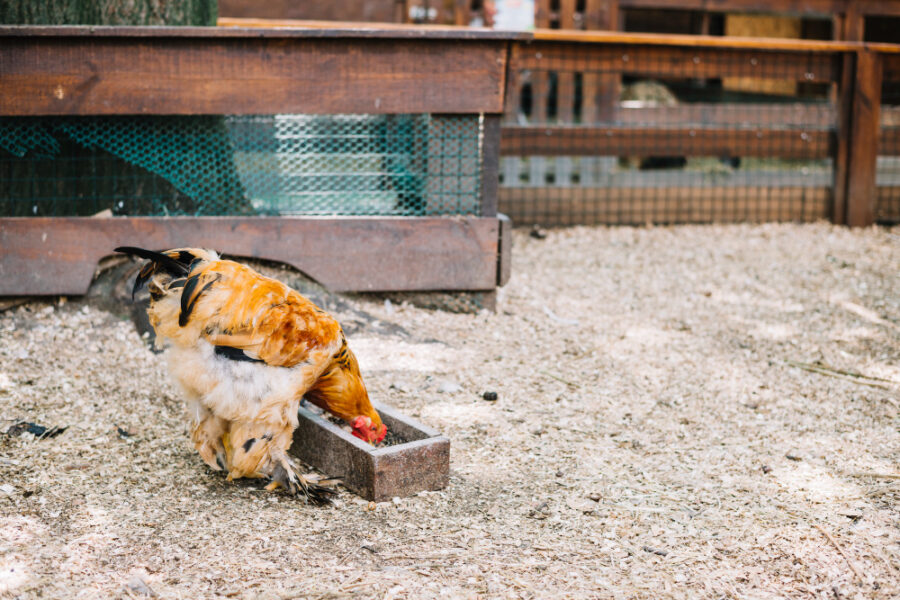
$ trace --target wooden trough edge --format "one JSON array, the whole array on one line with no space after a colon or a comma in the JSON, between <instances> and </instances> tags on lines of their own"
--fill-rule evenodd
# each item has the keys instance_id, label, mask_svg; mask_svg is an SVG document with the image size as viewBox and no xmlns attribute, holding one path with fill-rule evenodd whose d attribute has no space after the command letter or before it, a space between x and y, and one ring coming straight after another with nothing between
<instances>
[{"instance_id":1,"label":"wooden trough edge","mask_svg":"<svg viewBox=\"0 0 900 600\"><path fill-rule=\"evenodd\" d=\"M159 249L189 246L212 248L233 256L261 258L290 264L333 292L428 291L493 291L508 272L497 267L509 263L501 254L509 251L509 244L501 244L501 217L458 216L454 217L118 217L102 219L83 217L46 217L0 218L0 296L51 295L80 295L86 293L99 261L123 244Z\"/></svg>"},{"instance_id":2,"label":"wooden trough edge","mask_svg":"<svg viewBox=\"0 0 900 600\"><path fill-rule=\"evenodd\" d=\"M380 501L445 488L449 481L450 440L435 430L402 413L391 406L375 402L375 406L389 430L410 441L392 446L376 448L361 440L303 406L299 410L299 425L295 431L291 452L305 462L319 469L331 477L338 477L348 489L369 500Z\"/></svg>"}]
</instances>

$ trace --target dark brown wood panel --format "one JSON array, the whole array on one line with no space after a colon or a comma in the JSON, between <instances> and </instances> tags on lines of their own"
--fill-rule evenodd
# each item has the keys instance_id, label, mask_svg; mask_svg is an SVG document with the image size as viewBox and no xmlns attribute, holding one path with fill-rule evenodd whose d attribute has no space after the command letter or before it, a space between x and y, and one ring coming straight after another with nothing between
<instances>
[{"instance_id":1,"label":"dark brown wood panel","mask_svg":"<svg viewBox=\"0 0 900 600\"><path fill-rule=\"evenodd\" d=\"M496 286L499 231L498 218L301 217L195 217L102 218L0 218L0 296L85 294L99 260L123 244L157 249L187 246L209 247L231 255L264 258L290 264L333 291L489 290Z\"/></svg>"},{"instance_id":2,"label":"dark brown wood panel","mask_svg":"<svg viewBox=\"0 0 900 600\"><path fill-rule=\"evenodd\" d=\"M882 79L881 55L873 52L860 52L857 57L848 154L849 160L846 201L847 205L847 224L852 227L872 225L875 219L876 185L876 162L879 151L877 142L879 135L879 114Z\"/></svg>"},{"instance_id":3,"label":"dark brown wood panel","mask_svg":"<svg viewBox=\"0 0 900 600\"><path fill-rule=\"evenodd\" d=\"M74 36L3 37L0 32L0 114L9 116L143 114L406 113L436 112L451 113L502 112L506 46L503 42L471 40L418 39L323 39L250 37L216 38L146 38Z\"/></svg>"},{"instance_id":4,"label":"dark brown wood panel","mask_svg":"<svg viewBox=\"0 0 900 600\"><path fill-rule=\"evenodd\" d=\"M582 44L567 42L534 42L523 46L511 68L532 70L534 74L545 71L596 73L620 73L661 78L707 78L732 76L812 82L835 82L841 73L840 54L727 48L607 44Z\"/></svg>"},{"instance_id":5,"label":"dark brown wood panel","mask_svg":"<svg viewBox=\"0 0 900 600\"><path fill-rule=\"evenodd\" d=\"M666 128L542 127L506 127L502 130L501 155L513 156L755 156L805 159L826 158L834 151L833 134L827 131L815 130L802 131L798 130L748 129Z\"/></svg>"}]
</instances>

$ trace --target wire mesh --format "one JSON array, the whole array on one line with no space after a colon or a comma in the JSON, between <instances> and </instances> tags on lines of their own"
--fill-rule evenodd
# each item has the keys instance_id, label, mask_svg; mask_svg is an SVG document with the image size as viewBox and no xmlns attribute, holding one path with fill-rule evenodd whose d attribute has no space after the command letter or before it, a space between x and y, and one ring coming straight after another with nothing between
<instances>
[{"instance_id":1,"label":"wire mesh","mask_svg":"<svg viewBox=\"0 0 900 600\"><path fill-rule=\"evenodd\" d=\"M835 73L824 73L820 55L796 53L785 60L783 54L752 51L695 52L690 49L633 46L587 48L562 44L529 54L512 66L518 76L504 121L499 208L518 224L556 225L606 223L621 224L829 219L833 200L833 151L837 119Z\"/></svg>"},{"instance_id":2,"label":"wire mesh","mask_svg":"<svg viewBox=\"0 0 900 600\"><path fill-rule=\"evenodd\" d=\"M85 216L108 210L114 215L199 215L445 215L476 214L480 211L482 127L479 115L324 115L53 117L0 119L0 216Z\"/></svg>"},{"instance_id":3,"label":"wire mesh","mask_svg":"<svg viewBox=\"0 0 900 600\"><path fill-rule=\"evenodd\" d=\"M876 191L875 218L877 222L888 224L900 223L900 80L886 79L883 84L880 113L880 122L879 151L876 167Z\"/></svg>"}]
</instances>

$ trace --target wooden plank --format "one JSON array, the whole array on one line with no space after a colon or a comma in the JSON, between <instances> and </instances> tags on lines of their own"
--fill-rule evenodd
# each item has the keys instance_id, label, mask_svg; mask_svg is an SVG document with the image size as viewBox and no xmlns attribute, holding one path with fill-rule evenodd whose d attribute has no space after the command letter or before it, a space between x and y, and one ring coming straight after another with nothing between
<instances>
[{"instance_id":1,"label":"wooden plank","mask_svg":"<svg viewBox=\"0 0 900 600\"><path fill-rule=\"evenodd\" d=\"M335 20L364 21L376 21L389 22L394 19L394 0L370 0L362 3L357 0L332 0L328 2L298 2L294 0L268 0L264 3L257 0L218 0L218 12L219 16L254 18L267 17L279 19L305 19L309 18Z\"/></svg>"},{"instance_id":2,"label":"wooden plank","mask_svg":"<svg viewBox=\"0 0 900 600\"><path fill-rule=\"evenodd\" d=\"M735 75L765 79L781 79L808 82L835 82L840 74L840 53L818 53L740 48L691 47L651 45L633 45L598 43L588 45L568 42L534 42L522 45L517 62L512 68L532 70L532 77L543 71L555 71L609 73L621 73L659 78L709 78Z\"/></svg>"},{"instance_id":3,"label":"wooden plank","mask_svg":"<svg viewBox=\"0 0 900 600\"><path fill-rule=\"evenodd\" d=\"M754 12L803 16L816 16L825 17L853 10L865 15L876 15L881 16L900 15L900 4L895 0L620 0L622 6L629 8L642 8L704 11L709 12Z\"/></svg>"},{"instance_id":4,"label":"wooden plank","mask_svg":"<svg viewBox=\"0 0 900 600\"><path fill-rule=\"evenodd\" d=\"M857 43L820 40L807 40L768 38L707 36L676 34L631 33L598 31L577 31L536 28L533 33L534 42L567 42L585 44L604 44L674 46L697 48L748 49L752 50L831 53L860 50L861 45Z\"/></svg>"},{"instance_id":5,"label":"wooden plank","mask_svg":"<svg viewBox=\"0 0 900 600\"><path fill-rule=\"evenodd\" d=\"M394 39L213 38L15 37L0 36L0 113L6 116L144 114L412 113L429 112L459 113L502 112L506 53L504 42L481 41Z\"/></svg>"},{"instance_id":6,"label":"wooden plank","mask_svg":"<svg viewBox=\"0 0 900 600\"><path fill-rule=\"evenodd\" d=\"M617 109L615 124L675 126L701 125L775 127L789 124L793 127L804 127L824 129L836 127L839 112L836 107L829 104L797 103L780 104L760 103L704 103L700 102L670 106L631 107L627 103Z\"/></svg>"},{"instance_id":7,"label":"wooden plank","mask_svg":"<svg viewBox=\"0 0 900 600\"><path fill-rule=\"evenodd\" d=\"M652 223L686 223L796 221L808 222L828 218L831 212L831 189L827 187L767 187L693 186L662 188L500 188L500 210L512 218L518 226L536 224L547 226L589 225L594 224L625 225Z\"/></svg>"},{"instance_id":8,"label":"wooden plank","mask_svg":"<svg viewBox=\"0 0 900 600\"><path fill-rule=\"evenodd\" d=\"M299 410L299 421L290 451L303 461L316 467L331 477L338 477L346 487L366 499L380 502L396 497L410 496L421 491L440 490L448 485L450 441L438 432L405 415L393 407L381 403L373 402L388 430L398 435L405 443L377 448L355 437L302 405Z\"/></svg>"},{"instance_id":9,"label":"wooden plank","mask_svg":"<svg viewBox=\"0 0 900 600\"><path fill-rule=\"evenodd\" d=\"M0 218L0 295L85 294L99 260L120 245L137 245L156 249L189 246L211 247L231 255L263 258L291 264L332 291L489 290L496 286L499 227L497 218L469 217L446 218L434 217L399 218L385 217L191 217L36 218Z\"/></svg>"},{"instance_id":10,"label":"wooden plank","mask_svg":"<svg viewBox=\"0 0 900 600\"><path fill-rule=\"evenodd\" d=\"M532 111L529 120L533 123L544 123L548 121L549 74L543 71L539 71L531 74ZM535 27L550 27L550 4L549 0L536 0ZM520 48L519 55L521 56L522 48Z\"/></svg>"},{"instance_id":11,"label":"wooden plank","mask_svg":"<svg viewBox=\"0 0 900 600\"><path fill-rule=\"evenodd\" d=\"M506 127L502 128L500 154L507 156L751 156L812 159L831 157L834 147L833 133L827 131L811 130L672 128L550 127Z\"/></svg>"},{"instance_id":12,"label":"wooden plank","mask_svg":"<svg viewBox=\"0 0 900 600\"><path fill-rule=\"evenodd\" d=\"M755 12L820 16L826 16L843 11L847 0L670 0L619 0L622 8L644 8L682 10L692 10L714 12Z\"/></svg>"},{"instance_id":13,"label":"wooden plank","mask_svg":"<svg viewBox=\"0 0 900 600\"><path fill-rule=\"evenodd\" d=\"M495 217L497 213L497 191L499 183L499 151L501 131L501 115L487 114L484 118L483 126L482 165L481 215L485 217Z\"/></svg>"},{"instance_id":14,"label":"wooden plank","mask_svg":"<svg viewBox=\"0 0 900 600\"><path fill-rule=\"evenodd\" d=\"M522 91L522 85L521 70L515 67L518 63L518 57L521 46L518 44L510 44L507 65L505 96L504 121L514 123L517 121L520 109L520 103Z\"/></svg>"},{"instance_id":15,"label":"wooden plank","mask_svg":"<svg viewBox=\"0 0 900 600\"><path fill-rule=\"evenodd\" d=\"M566 72L557 74L557 121L561 123L574 123L575 80L574 73ZM560 14L559 19L560 29L575 29L575 0L560 0Z\"/></svg>"},{"instance_id":16,"label":"wooden plank","mask_svg":"<svg viewBox=\"0 0 900 600\"><path fill-rule=\"evenodd\" d=\"M851 122L849 149L849 167L847 181L847 224L852 227L872 225L875 217L876 187L876 162L878 153L879 113L882 78L881 55L871 52L860 52L857 56Z\"/></svg>"},{"instance_id":17,"label":"wooden plank","mask_svg":"<svg viewBox=\"0 0 900 600\"><path fill-rule=\"evenodd\" d=\"M184 26L172 27L120 26L76 26L0 25L0 39L10 37L30 38L37 37L62 38L74 37L87 38L114 38L126 41L138 38L243 39L283 39L292 38L315 39L331 38L346 39L392 39L423 40L427 39L485 41L529 40L532 34L526 32L494 30L484 28L463 28L450 26L428 25L372 24L352 22L316 21L277 21L254 20L247 22L247 27L196 27ZM273 27L266 27L270 22Z\"/></svg>"},{"instance_id":18,"label":"wooden plank","mask_svg":"<svg viewBox=\"0 0 900 600\"><path fill-rule=\"evenodd\" d=\"M604 30L613 31L618 28L618 24L619 8L620 4L619 0L585 0L585 10L583 20L585 30Z\"/></svg>"},{"instance_id":19,"label":"wooden plank","mask_svg":"<svg viewBox=\"0 0 900 600\"><path fill-rule=\"evenodd\" d=\"M862 42L864 39L865 17L859 10L855 3L850 3L844 15L843 22L843 33L842 37L843 41Z\"/></svg>"}]
</instances>

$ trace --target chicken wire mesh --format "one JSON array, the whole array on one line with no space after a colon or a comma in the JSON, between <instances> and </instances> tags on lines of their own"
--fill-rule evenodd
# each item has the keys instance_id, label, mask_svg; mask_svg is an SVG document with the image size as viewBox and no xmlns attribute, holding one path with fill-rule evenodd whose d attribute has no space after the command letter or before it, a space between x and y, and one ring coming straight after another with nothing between
<instances>
[{"instance_id":1,"label":"chicken wire mesh","mask_svg":"<svg viewBox=\"0 0 900 600\"><path fill-rule=\"evenodd\" d=\"M621 224L793 220L805 221L830 218L833 199L833 155L838 117L835 72L824 73L822 56L794 54L789 61L763 51L698 52L692 56L690 49L631 47L587 49L564 45L546 46L519 59L503 131L499 209L519 224L559 225L605 223Z\"/></svg>"},{"instance_id":2,"label":"chicken wire mesh","mask_svg":"<svg viewBox=\"0 0 900 600\"><path fill-rule=\"evenodd\" d=\"M879 150L876 166L876 190L875 219L879 222L889 224L900 223L900 81L886 80L883 84L880 112L880 129Z\"/></svg>"},{"instance_id":3,"label":"chicken wire mesh","mask_svg":"<svg viewBox=\"0 0 900 600\"><path fill-rule=\"evenodd\" d=\"M185 215L208 216L243 215L474 215L480 212L482 120L478 115L412 115L142 116L0 118L0 216L85 216L108 210L114 215Z\"/></svg>"}]
</instances>

